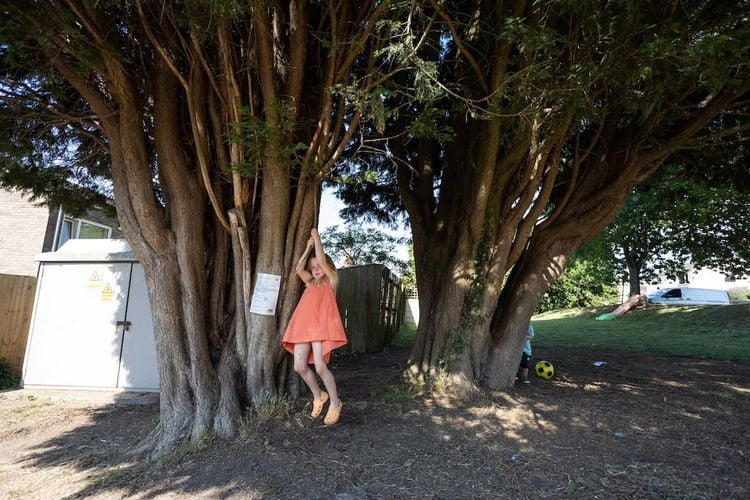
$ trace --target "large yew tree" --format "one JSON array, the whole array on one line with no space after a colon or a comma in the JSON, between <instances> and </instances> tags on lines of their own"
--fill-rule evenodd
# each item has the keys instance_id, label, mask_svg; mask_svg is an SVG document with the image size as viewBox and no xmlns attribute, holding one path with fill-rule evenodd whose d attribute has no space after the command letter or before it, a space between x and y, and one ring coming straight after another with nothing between
<instances>
[{"instance_id":1,"label":"large yew tree","mask_svg":"<svg viewBox=\"0 0 750 500\"><path fill-rule=\"evenodd\" d=\"M410 373L421 379L441 377L457 389L471 389L477 382L493 389L513 384L526 329L538 300L562 272L570 256L611 222L635 185L647 178L672 152L723 137L746 138L746 126L732 124L732 115L746 105L750 88L750 20L747 1L533 1L461 2L430 0L410 21L414 44L392 48L393 57L419 55L410 79L403 73L388 88L389 117L383 150L357 165L380 172L381 183L368 192L365 181L343 191L349 202L363 201L365 209L385 210L394 193L387 188L396 183L412 229L421 318L410 360ZM720 130L708 126L719 120L729 120Z\"/></svg>"},{"instance_id":2,"label":"large yew tree","mask_svg":"<svg viewBox=\"0 0 750 500\"><path fill-rule=\"evenodd\" d=\"M181 440L197 439L212 431L227 439L237 434L243 406L257 406L286 389L296 389L280 340L301 288L294 276L294 257L302 252L315 218L320 183L368 115L368 95L385 76L379 73L374 55L388 40L377 35L379 22L391 9L387 1L355 2L190 0L185 2L138 0L9 0L2 5L0 97L4 172L8 175L66 169L74 179L110 179L120 225L145 270L153 316L161 386L160 423L141 449L156 455ZM257 272L282 276L276 315L267 316L248 313Z\"/></svg>"}]
</instances>

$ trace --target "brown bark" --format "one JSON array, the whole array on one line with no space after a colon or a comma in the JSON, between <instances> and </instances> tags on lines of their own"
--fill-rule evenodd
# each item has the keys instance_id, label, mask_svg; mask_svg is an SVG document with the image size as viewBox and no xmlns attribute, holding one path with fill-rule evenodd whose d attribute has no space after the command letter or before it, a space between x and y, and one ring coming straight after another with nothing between
<instances>
[{"instance_id":1,"label":"brown bark","mask_svg":"<svg viewBox=\"0 0 750 500\"><path fill-rule=\"evenodd\" d=\"M629 297L640 294L641 261L637 257L630 255L626 251L624 256L628 270L629 280Z\"/></svg>"}]
</instances>

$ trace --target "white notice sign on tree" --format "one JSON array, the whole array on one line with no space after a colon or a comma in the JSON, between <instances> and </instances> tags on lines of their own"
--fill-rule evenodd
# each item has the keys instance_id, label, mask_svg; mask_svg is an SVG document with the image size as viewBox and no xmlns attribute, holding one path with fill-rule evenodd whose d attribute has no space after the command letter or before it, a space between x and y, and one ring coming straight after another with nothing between
<instances>
[{"instance_id":1,"label":"white notice sign on tree","mask_svg":"<svg viewBox=\"0 0 750 500\"><path fill-rule=\"evenodd\" d=\"M258 273L250 308L251 313L262 315L274 315L276 307L280 286L281 276L262 273Z\"/></svg>"}]
</instances>

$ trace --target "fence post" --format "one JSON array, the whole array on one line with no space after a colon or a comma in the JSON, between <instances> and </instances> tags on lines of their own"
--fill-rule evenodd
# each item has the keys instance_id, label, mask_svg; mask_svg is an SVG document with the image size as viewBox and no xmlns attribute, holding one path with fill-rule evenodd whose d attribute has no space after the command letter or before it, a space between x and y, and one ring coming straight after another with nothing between
<instances>
[{"instance_id":1,"label":"fence post","mask_svg":"<svg viewBox=\"0 0 750 500\"><path fill-rule=\"evenodd\" d=\"M21 376L26 346L36 289L36 278L31 276L8 275L0 274L0 358L8 361L14 374Z\"/></svg>"}]
</instances>

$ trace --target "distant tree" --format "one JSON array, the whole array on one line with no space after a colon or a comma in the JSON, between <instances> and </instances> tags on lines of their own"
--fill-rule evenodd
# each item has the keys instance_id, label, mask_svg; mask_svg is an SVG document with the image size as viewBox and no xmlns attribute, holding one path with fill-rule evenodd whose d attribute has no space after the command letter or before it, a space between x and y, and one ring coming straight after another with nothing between
<instances>
[{"instance_id":1,"label":"distant tree","mask_svg":"<svg viewBox=\"0 0 750 500\"><path fill-rule=\"evenodd\" d=\"M397 246L404 243L404 239L396 237L376 228L356 226L346 226L342 229L337 226L326 228L321 235L327 252L331 257L347 266L379 263L387 266L393 271L400 275L407 271L408 263L396 257Z\"/></svg>"},{"instance_id":2,"label":"distant tree","mask_svg":"<svg viewBox=\"0 0 750 500\"><path fill-rule=\"evenodd\" d=\"M640 282L655 280L661 274L673 279L685 277L688 263L697 269L711 268L732 276L743 276L750 272L750 195L750 155L745 144L709 146L698 151L689 151L673 157L667 165L645 183L637 187L605 234L615 247L620 271L630 282L630 296L640 293Z\"/></svg>"},{"instance_id":3,"label":"distant tree","mask_svg":"<svg viewBox=\"0 0 750 500\"><path fill-rule=\"evenodd\" d=\"M617 285L618 280L611 246L604 236L600 235L577 251L571 258L565 270L540 300L537 306L537 312L544 312L559 309L579 307L599 307L619 301L620 295Z\"/></svg>"},{"instance_id":4,"label":"distant tree","mask_svg":"<svg viewBox=\"0 0 750 500\"><path fill-rule=\"evenodd\" d=\"M651 264L651 261L665 255L667 227L671 222L665 209L671 209L672 205L667 206L664 199L644 193L639 190L634 191L615 220L605 231L608 237L613 243L613 248L617 254L618 269L621 275L629 279L630 296L640 293L640 283L642 279L653 279L658 273Z\"/></svg>"},{"instance_id":5,"label":"distant tree","mask_svg":"<svg viewBox=\"0 0 750 500\"><path fill-rule=\"evenodd\" d=\"M418 292L416 278L414 256L413 242L409 239L408 246L408 266L406 272L401 277L401 282L403 289L407 292Z\"/></svg>"}]
</instances>

